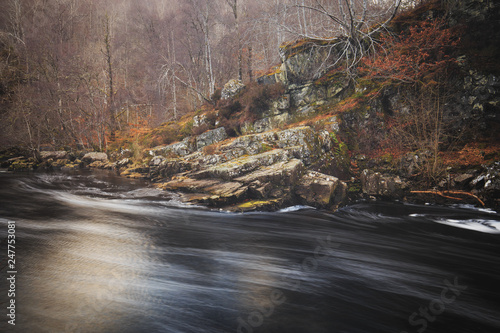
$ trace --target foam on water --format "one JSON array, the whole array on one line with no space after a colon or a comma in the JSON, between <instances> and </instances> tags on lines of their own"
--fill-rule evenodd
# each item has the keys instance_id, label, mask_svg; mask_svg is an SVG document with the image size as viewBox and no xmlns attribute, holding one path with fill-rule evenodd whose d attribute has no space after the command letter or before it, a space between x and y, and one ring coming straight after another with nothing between
<instances>
[{"instance_id":1,"label":"foam on water","mask_svg":"<svg viewBox=\"0 0 500 333\"><path fill-rule=\"evenodd\" d=\"M315 208L310 206L304 205L294 205L296 206L292 206L281 209L277 212L283 212L281 213L288 212L293 212L308 209L315 209Z\"/></svg>"},{"instance_id":2,"label":"foam on water","mask_svg":"<svg viewBox=\"0 0 500 333\"><path fill-rule=\"evenodd\" d=\"M462 220L458 219L450 219L443 218L439 219L433 219L435 222L465 229L486 233L496 234L500 234L500 221L495 220L483 219L466 219Z\"/></svg>"}]
</instances>

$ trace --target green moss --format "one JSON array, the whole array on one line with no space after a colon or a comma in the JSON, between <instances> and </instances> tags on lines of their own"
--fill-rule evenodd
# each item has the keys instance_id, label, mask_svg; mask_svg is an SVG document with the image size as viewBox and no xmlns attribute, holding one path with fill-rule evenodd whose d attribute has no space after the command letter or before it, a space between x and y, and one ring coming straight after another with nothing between
<instances>
[{"instance_id":1,"label":"green moss","mask_svg":"<svg viewBox=\"0 0 500 333\"><path fill-rule=\"evenodd\" d=\"M304 38L295 41L283 43L280 47L280 50L284 53L286 60L298 54L310 49L315 46L323 46L327 45L332 44L338 41L336 38L331 40L327 39L322 39Z\"/></svg>"},{"instance_id":2,"label":"green moss","mask_svg":"<svg viewBox=\"0 0 500 333\"><path fill-rule=\"evenodd\" d=\"M260 151L261 153L269 151L273 149L273 147L268 144L264 142L261 145L261 151Z\"/></svg>"},{"instance_id":3,"label":"green moss","mask_svg":"<svg viewBox=\"0 0 500 333\"><path fill-rule=\"evenodd\" d=\"M35 165L35 163L30 161L24 160L19 160L14 162L10 165L9 170L14 171L30 171L34 169Z\"/></svg>"},{"instance_id":4,"label":"green moss","mask_svg":"<svg viewBox=\"0 0 500 333\"><path fill-rule=\"evenodd\" d=\"M180 134L184 137L189 136L192 134L193 124L194 126L194 121L195 120L191 119L190 120L186 122L182 128L181 127Z\"/></svg>"},{"instance_id":5,"label":"green moss","mask_svg":"<svg viewBox=\"0 0 500 333\"><path fill-rule=\"evenodd\" d=\"M352 182L354 183L350 183L348 187L348 192L351 193L357 193L361 192L362 188L361 187L361 183L357 182L356 183Z\"/></svg>"},{"instance_id":6,"label":"green moss","mask_svg":"<svg viewBox=\"0 0 500 333\"><path fill-rule=\"evenodd\" d=\"M252 208L261 206L269 203L269 201L262 201L254 200L256 201L251 201L243 203L237 206L240 208Z\"/></svg>"}]
</instances>

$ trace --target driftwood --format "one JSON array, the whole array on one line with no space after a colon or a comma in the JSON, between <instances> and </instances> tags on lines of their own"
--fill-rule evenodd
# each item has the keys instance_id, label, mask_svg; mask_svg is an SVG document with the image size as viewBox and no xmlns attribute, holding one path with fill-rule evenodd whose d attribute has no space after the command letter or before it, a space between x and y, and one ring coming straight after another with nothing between
<instances>
[{"instance_id":1,"label":"driftwood","mask_svg":"<svg viewBox=\"0 0 500 333\"><path fill-rule=\"evenodd\" d=\"M452 195L464 195L472 197L476 199L482 206L482 207L486 207L484 203L480 198L473 194L469 192L463 191L452 191L448 190L444 191L430 190L426 190L428 191L412 191L409 193L420 194L431 194L438 195L445 198L455 200L463 200L463 198L456 197L454 196L449 196Z\"/></svg>"}]
</instances>

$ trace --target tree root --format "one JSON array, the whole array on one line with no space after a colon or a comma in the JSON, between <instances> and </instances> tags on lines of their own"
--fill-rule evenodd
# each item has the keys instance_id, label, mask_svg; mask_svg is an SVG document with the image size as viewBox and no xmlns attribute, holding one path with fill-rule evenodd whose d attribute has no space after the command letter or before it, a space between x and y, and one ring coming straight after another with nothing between
<instances>
[{"instance_id":1,"label":"tree root","mask_svg":"<svg viewBox=\"0 0 500 333\"><path fill-rule=\"evenodd\" d=\"M463 198L455 197L449 195L464 195L472 197L476 199L482 206L482 207L486 207L484 203L480 198L473 194L469 192L461 191L451 191L447 190L447 191L428 190L426 191L412 191L409 193L416 194L431 194L438 195L445 198L455 200L463 200Z\"/></svg>"}]
</instances>

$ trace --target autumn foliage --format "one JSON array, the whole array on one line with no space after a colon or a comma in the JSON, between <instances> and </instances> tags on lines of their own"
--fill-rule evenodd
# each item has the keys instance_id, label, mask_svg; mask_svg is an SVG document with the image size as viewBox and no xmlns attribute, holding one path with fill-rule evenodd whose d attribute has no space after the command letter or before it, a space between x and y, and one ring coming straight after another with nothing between
<instances>
[{"instance_id":1,"label":"autumn foliage","mask_svg":"<svg viewBox=\"0 0 500 333\"><path fill-rule=\"evenodd\" d=\"M420 25L410 27L407 33L403 33L396 35L389 33L382 36L379 51L375 56L365 58L363 70L369 77L385 79L391 81L397 81L407 83L435 83L440 75L444 74L457 61L453 56L453 52L456 48L459 41L456 36L456 32L451 28L447 27L443 19L437 19L432 21L424 21Z\"/></svg>"},{"instance_id":2,"label":"autumn foliage","mask_svg":"<svg viewBox=\"0 0 500 333\"><path fill-rule=\"evenodd\" d=\"M380 81L383 87L396 84L399 86L399 102L396 109L392 110L392 116L386 118L387 128L389 135L382 145L385 152L395 150L400 154L405 151L414 151L418 150L428 157L421 167L420 174L427 180L432 181L439 178L445 168L439 152L455 139L449 125L445 120L446 116L443 106L447 104L451 97L449 93L453 80L453 71L457 66L455 55L459 41L457 31L449 27L443 19L435 19L422 22L418 25L411 26L397 35L388 33L380 37L381 42L377 53L364 59L360 73L367 79Z\"/></svg>"}]
</instances>

